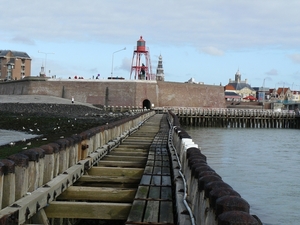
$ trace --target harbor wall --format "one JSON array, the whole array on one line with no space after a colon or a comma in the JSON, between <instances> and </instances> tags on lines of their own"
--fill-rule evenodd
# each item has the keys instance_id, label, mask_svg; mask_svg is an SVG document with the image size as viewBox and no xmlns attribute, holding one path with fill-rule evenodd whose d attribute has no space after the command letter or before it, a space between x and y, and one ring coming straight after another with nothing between
<instances>
[{"instance_id":1,"label":"harbor wall","mask_svg":"<svg viewBox=\"0 0 300 225\"><path fill-rule=\"evenodd\" d=\"M214 85L208 85L188 83L170 82L155 81L129 80L97 80L65 79L67 80L38 78L29 77L22 80L12 81L0 83L0 95L47 95L70 99L74 97L75 101L96 105L109 106L119 106L139 108L168 107L176 106L179 107L194 107L217 108L226 108L224 89L222 86Z\"/></svg>"},{"instance_id":2,"label":"harbor wall","mask_svg":"<svg viewBox=\"0 0 300 225\"><path fill-rule=\"evenodd\" d=\"M180 123L178 117L173 113L169 113L169 119L173 127L171 132L172 138L172 147L170 147L173 165L173 171L175 190L178 196L184 199L184 201L177 200L176 202L178 219L180 224L184 223L184 221L189 221L189 224L209 224L213 225L242 224L260 225L262 224L259 218L254 215L250 215L250 204L236 191L228 184L223 181L220 175L217 174L207 163L206 156L202 154L200 149L197 144L195 144L189 134L180 127ZM189 210L186 210L184 203L189 206Z\"/></svg>"}]
</instances>

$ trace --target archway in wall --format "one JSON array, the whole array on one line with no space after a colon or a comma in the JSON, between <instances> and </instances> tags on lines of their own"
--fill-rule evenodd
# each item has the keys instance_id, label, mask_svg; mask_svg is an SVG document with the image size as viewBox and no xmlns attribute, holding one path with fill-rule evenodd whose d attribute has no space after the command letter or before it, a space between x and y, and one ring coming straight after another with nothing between
<instances>
[{"instance_id":1,"label":"archway in wall","mask_svg":"<svg viewBox=\"0 0 300 225\"><path fill-rule=\"evenodd\" d=\"M151 109L151 102L147 99L146 98L143 102L143 108L150 109Z\"/></svg>"}]
</instances>

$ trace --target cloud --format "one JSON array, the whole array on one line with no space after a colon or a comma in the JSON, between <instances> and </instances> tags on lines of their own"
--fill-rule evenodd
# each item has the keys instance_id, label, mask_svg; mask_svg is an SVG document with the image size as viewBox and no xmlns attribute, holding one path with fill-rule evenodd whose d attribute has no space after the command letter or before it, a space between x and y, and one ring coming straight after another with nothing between
<instances>
[{"instance_id":1,"label":"cloud","mask_svg":"<svg viewBox=\"0 0 300 225\"><path fill-rule=\"evenodd\" d=\"M276 69L272 69L264 74L272 76L277 76L278 75L278 71Z\"/></svg>"},{"instance_id":2,"label":"cloud","mask_svg":"<svg viewBox=\"0 0 300 225\"><path fill-rule=\"evenodd\" d=\"M290 58L294 63L300 64L300 54L292 54L287 56Z\"/></svg>"},{"instance_id":3,"label":"cloud","mask_svg":"<svg viewBox=\"0 0 300 225\"><path fill-rule=\"evenodd\" d=\"M207 46L214 46L226 50L230 48L246 48L256 46L300 46L300 32L298 28L300 1L293 1L288 4L284 1L254 1L250 0L238 1L213 0L161 1L152 1L136 4L136 0L128 0L125 5L122 0L106 1L90 1L89 4L84 4L80 1L69 0L59 1L34 1L28 2L21 7L14 7L19 3L18 0L11 0L6 2L6 7L0 9L1 16L6 19L0 26L1 35L13 37L31 37L37 40L47 40L56 41L67 40L108 42L118 44L131 42L133 37L146 36L154 45L158 43L184 45L189 44ZM205 50L219 56L222 52L205 47ZM15 13L11 14L7 8L13 8ZM148 9L146 11L140 8Z\"/></svg>"},{"instance_id":4,"label":"cloud","mask_svg":"<svg viewBox=\"0 0 300 225\"><path fill-rule=\"evenodd\" d=\"M11 39L13 42L24 44L27 45L35 45L35 41L29 38L21 36L16 36Z\"/></svg>"},{"instance_id":5,"label":"cloud","mask_svg":"<svg viewBox=\"0 0 300 225\"><path fill-rule=\"evenodd\" d=\"M216 56L220 56L224 55L224 52L221 50L215 47L210 46L208 47L201 48L203 49L201 50L207 54Z\"/></svg>"}]
</instances>

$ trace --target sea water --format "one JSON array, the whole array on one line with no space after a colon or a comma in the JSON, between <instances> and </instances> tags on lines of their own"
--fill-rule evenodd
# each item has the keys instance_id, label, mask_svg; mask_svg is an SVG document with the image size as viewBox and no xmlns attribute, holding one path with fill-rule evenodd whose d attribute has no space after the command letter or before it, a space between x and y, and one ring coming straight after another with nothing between
<instances>
[{"instance_id":1,"label":"sea water","mask_svg":"<svg viewBox=\"0 0 300 225\"><path fill-rule=\"evenodd\" d=\"M27 139L31 139L38 136L38 135L31 134L24 132L10 130L6 130L0 129L0 146L8 144L12 142L23 141L21 140Z\"/></svg>"},{"instance_id":2,"label":"sea water","mask_svg":"<svg viewBox=\"0 0 300 225\"><path fill-rule=\"evenodd\" d=\"M258 216L265 225L296 225L300 224L300 152L299 137L300 131L295 129L266 129L212 128L184 127L195 143L199 145L202 153L206 155L208 164L222 177L222 179L241 195L250 205L250 213Z\"/></svg>"}]
</instances>

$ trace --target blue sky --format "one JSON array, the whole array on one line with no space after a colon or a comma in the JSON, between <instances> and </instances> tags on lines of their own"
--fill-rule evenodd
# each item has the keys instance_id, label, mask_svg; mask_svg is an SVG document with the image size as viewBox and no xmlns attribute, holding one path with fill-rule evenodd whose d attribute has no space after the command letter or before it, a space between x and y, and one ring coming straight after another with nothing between
<instances>
[{"instance_id":1,"label":"blue sky","mask_svg":"<svg viewBox=\"0 0 300 225\"><path fill-rule=\"evenodd\" d=\"M65 78L79 76L90 79L100 73L102 79L110 76L111 72L113 52L127 48L114 54L114 75L129 79L134 46L141 35L150 51L152 72L156 71L158 56L162 55L166 81L184 82L192 78L197 82L204 82L205 84L226 85L234 76L238 69L242 75L242 80L247 79L249 84L254 87L260 86L271 87L289 87L300 91L300 16L299 12L300 1L296 0L184 0L139 1L133 0L92 0L88 1L78 0L45 1L35 0L23 0L22 4L17 0L4 1L0 11L0 49L7 50L23 51L28 53L32 59L32 76L38 75L41 66L46 64L46 70L58 78Z\"/></svg>"}]
</instances>

